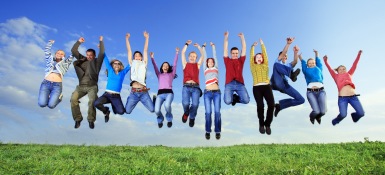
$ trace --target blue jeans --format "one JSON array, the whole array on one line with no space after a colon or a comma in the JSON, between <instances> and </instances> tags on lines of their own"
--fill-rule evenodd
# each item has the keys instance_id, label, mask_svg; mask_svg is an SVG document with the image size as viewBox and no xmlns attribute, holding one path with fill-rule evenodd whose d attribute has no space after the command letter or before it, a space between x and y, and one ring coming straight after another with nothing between
<instances>
[{"instance_id":1,"label":"blue jeans","mask_svg":"<svg viewBox=\"0 0 385 175\"><path fill-rule=\"evenodd\" d=\"M59 101L59 96L61 95L62 91L62 82L52 82L44 79L42 83L41 84L39 92L38 103L40 107L45 107L47 106L52 109L56 107L61 101L60 99Z\"/></svg>"},{"instance_id":2,"label":"blue jeans","mask_svg":"<svg viewBox=\"0 0 385 175\"><path fill-rule=\"evenodd\" d=\"M309 116L309 117L313 119L318 117L322 117L326 113L327 109L326 102L326 93L324 90L316 91L309 91L308 89L307 94L307 98L310 105L312 109L312 111Z\"/></svg>"},{"instance_id":3,"label":"blue jeans","mask_svg":"<svg viewBox=\"0 0 385 175\"><path fill-rule=\"evenodd\" d=\"M106 104L111 103L112 109L115 115L116 114L122 115L125 113L125 109L122 102L120 94L111 94L107 92L106 92L101 96L94 102L94 106L105 114L109 111L108 107L105 107L104 104Z\"/></svg>"},{"instance_id":4,"label":"blue jeans","mask_svg":"<svg viewBox=\"0 0 385 175\"><path fill-rule=\"evenodd\" d=\"M275 63L274 65L273 72L271 79L271 83L273 90L277 90L290 96L294 98L292 99L293 98L284 99L279 101L281 111L282 110L292 106L296 106L304 103L305 99L301 96L299 92L289 85L287 80L286 80L285 76L290 76L292 68L279 63Z\"/></svg>"},{"instance_id":5,"label":"blue jeans","mask_svg":"<svg viewBox=\"0 0 385 175\"><path fill-rule=\"evenodd\" d=\"M127 98L127 100L125 108L127 114L130 114L135 107L139 101L151 112L154 112L154 105L151 98L150 97L148 93L149 92L132 92L132 90L130 94Z\"/></svg>"},{"instance_id":6,"label":"blue jeans","mask_svg":"<svg viewBox=\"0 0 385 175\"><path fill-rule=\"evenodd\" d=\"M225 85L224 100L225 104L229 105L230 104L232 103L233 99L233 94L235 91L238 95L240 99L240 103L247 104L249 103L250 99L250 98L244 84L241 83L235 80L234 80L229 83Z\"/></svg>"},{"instance_id":7,"label":"blue jeans","mask_svg":"<svg viewBox=\"0 0 385 175\"><path fill-rule=\"evenodd\" d=\"M211 131L212 120L211 116L212 110L212 102L214 105L214 123L215 127L214 131L217 133L220 133L221 131L221 115L220 111L221 105L221 94L220 90L216 91L211 91L206 90L204 91L204 95L205 115L205 121L206 119L205 128L206 132L210 133L212 130Z\"/></svg>"},{"instance_id":8,"label":"blue jeans","mask_svg":"<svg viewBox=\"0 0 385 175\"><path fill-rule=\"evenodd\" d=\"M184 111L184 114L186 114L190 116L190 119L195 119L195 118L197 114L197 110L199 105L199 101L200 93L199 87L185 86L183 86L182 93L182 103ZM190 98L192 102L191 103L191 107L190 104Z\"/></svg>"},{"instance_id":9,"label":"blue jeans","mask_svg":"<svg viewBox=\"0 0 385 175\"><path fill-rule=\"evenodd\" d=\"M363 108L357 96L350 96L348 97L339 97L338 100L339 111L340 111L339 115L335 119L336 124L343 120L347 115L347 110L348 106L347 106L350 102L350 105L354 108L356 112L351 113L352 119L355 120L355 119L357 120L365 115Z\"/></svg>"},{"instance_id":10,"label":"blue jeans","mask_svg":"<svg viewBox=\"0 0 385 175\"><path fill-rule=\"evenodd\" d=\"M161 111L161 107L164 102L164 107L166 111L166 120L169 122L171 122L173 118L171 104L173 100L174 94L172 93L162 93L164 94L159 94L156 99L155 106L155 112L157 116L157 119L158 123L162 123L164 119L164 117Z\"/></svg>"}]
</instances>

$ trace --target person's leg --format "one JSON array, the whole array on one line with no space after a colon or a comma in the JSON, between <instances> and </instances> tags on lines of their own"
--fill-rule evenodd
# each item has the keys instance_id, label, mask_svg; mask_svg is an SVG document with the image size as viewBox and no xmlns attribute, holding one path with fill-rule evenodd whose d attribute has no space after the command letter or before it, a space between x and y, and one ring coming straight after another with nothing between
<instances>
[{"instance_id":1,"label":"person's leg","mask_svg":"<svg viewBox=\"0 0 385 175\"><path fill-rule=\"evenodd\" d=\"M161 107L163 103L165 100L165 94L159 94L156 99L155 104L155 113L157 116L157 122L158 124L163 122L164 118L164 117L161 111Z\"/></svg>"},{"instance_id":2,"label":"person's leg","mask_svg":"<svg viewBox=\"0 0 385 175\"><path fill-rule=\"evenodd\" d=\"M287 83L284 89L283 88L284 93L285 93L291 97L293 98L284 99L279 101L280 106L280 110L282 110L286 108L299 105L304 103L305 101L305 100L298 91L293 88L293 87L288 84Z\"/></svg>"},{"instance_id":3,"label":"person's leg","mask_svg":"<svg viewBox=\"0 0 385 175\"><path fill-rule=\"evenodd\" d=\"M317 98L320 111L320 112L316 118L317 121L320 125L321 121L321 117L324 116L327 110L326 101L326 92L323 90L321 90L318 94Z\"/></svg>"},{"instance_id":4,"label":"person's leg","mask_svg":"<svg viewBox=\"0 0 385 175\"><path fill-rule=\"evenodd\" d=\"M127 114L130 114L140 100L138 96L140 94L136 92L130 92L130 94L127 98L126 105L125 104L125 109Z\"/></svg>"},{"instance_id":5,"label":"person's leg","mask_svg":"<svg viewBox=\"0 0 385 175\"><path fill-rule=\"evenodd\" d=\"M125 109L121 98L120 94L115 94L117 95L111 95L110 99L112 108L114 113L116 114L123 115L125 113Z\"/></svg>"},{"instance_id":6,"label":"person's leg","mask_svg":"<svg viewBox=\"0 0 385 175\"><path fill-rule=\"evenodd\" d=\"M264 133L264 125L265 127L264 120L264 104L263 99L262 90L261 86L253 86L253 92L254 98L256 102L257 106L257 114L259 121L260 132L263 133Z\"/></svg>"},{"instance_id":7,"label":"person's leg","mask_svg":"<svg viewBox=\"0 0 385 175\"><path fill-rule=\"evenodd\" d=\"M310 105L312 109L312 111L309 115L311 123L314 124L315 118L320 114L320 110L318 102L318 92L311 91L307 91L307 98Z\"/></svg>"},{"instance_id":8,"label":"person's leg","mask_svg":"<svg viewBox=\"0 0 385 175\"><path fill-rule=\"evenodd\" d=\"M233 99L233 94L235 89L234 84L235 81L233 81L225 85L224 100L225 104L230 105L232 103Z\"/></svg>"},{"instance_id":9,"label":"person's leg","mask_svg":"<svg viewBox=\"0 0 385 175\"><path fill-rule=\"evenodd\" d=\"M94 107L94 103L97 98L97 95L98 89L97 85L93 85L95 86L88 87L88 96L89 100L88 105L88 115L87 120L90 122L95 122L96 120L96 108Z\"/></svg>"},{"instance_id":10,"label":"person's leg","mask_svg":"<svg viewBox=\"0 0 385 175\"><path fill-rule=\"evenodd\" d=\"M190 99L192 95L191 90L190 92L191 87L184 86L182 90L182 104L184 112L184 117L189 115L190 111ZM187 119L186 117L184 121L183 119L181 120L185 123Z\"/></svg>"},{"instance_id":11,"label":"person's leg","mask_svg":"<svg viewBox=\"0 0 385 175\"><path fill-rule=\"evenodd\" d=\"M339 112L340 112L338 116L334 119L332 120L332 124L335 125L342 121L346 116L347 114L348 101L347 97L338 97L338 102Z\"/></svg>"},{"instance_id":12,"label":"person's leg","mask_svg":"<svg viewBox=\"0 0 385 175\"><path fill-rule=\"evenodd\" d=\"M267 109L265 122L264 123L266 128L270 126L273 120L274 106L274 98L271 86L269 85L263 85L263 97L265 98L267 105Z\"/></svg>"},{"instance_id":13,"label":"person's leg","mask_svg":"<svg viewBox=\"0 0 385 175\"><path fill-rule=\"evenodd\" d=\"M38 105L41 107L46 107L48 105L48 101L50 92L50 85L49 81L45 80L43 80L43 82L41 84L39 91L38 101Z\"/></svg>"},{"instance_id":14,"label":"person's leg","mask_svg":"<svg viewBox=\"0 0 385 175\"><path fill-rule=\"evenodd\" d=\"M108 93L104 93L104 94L95 100L94 105L97 109L103 112L103 114L106 114L109 110L109 108L105 107L104 104L111 103L111 102L108 98Z\"/></svg>"},{"instance_id":15,"label":"person's leg","mask_svg":"<svg viewBox=\"0 0 385 175\"><path fill-rule=\"evenodd\" d=\"M148 92L141 92L140 100L143 105L151 112L154 112L154 105L152 101L151 97L150 97Z\"/></svg>"},{"instance_id":16,"label":"person's leg","mask_svg":"<svg viewBox=\"0 0 385 175\"><path fill-rule=\"evenodd\" d=\"M201 91L197 88L192 88L192 103L190 109L190 120L195 118L196 117L199 104L200 92Z\"/></svg>"},{"instance_id":17,"label":"person's leg","mask_svg":"<svg viewBox=\"0 0 385 175\"><path fill-rule=\"evenodd\" d=\"M220 92L215 92L213 97L214 109L214 123L215 127L214 130L216 133L220 133L221 131L221 115L220 111L221 107L221 92L219 91Z\"/></svg>"},{"instance_id":18,"label":"person's leg","mask_svg":"<svg viewBox=\"0 0 385 175\"><path fill-rule=\"evenodd\" d=\"M243 104L248 104L250 100L250 98L248 94L247 90L244 85L238 82L237 81L237 85L236 90L235 90L239 97L239 102Z\"/></svg>"},{"instance_id":19,"label":"person's leg","mask_svg":"<svg viewBox=\"0 0 385 175\"><path fill-rule=\"evenodd\" d=\"M357 122L360 118L364 116L365 113L361 103L360 102L357 96L354 96L349 98L349 102L353 108L354 108L356 112L351 113L352 118L354 122Z\"/></svg>"},{"instance_id":20,"label":"person's leg","mask_svg":"<svg viewBox=\"0 0 385 175\"><path fill-rule=\"evenodd\" d=\"M172 93L167 93L166 96L164 104L164 106L166 113L166 119L168 122L172 122L173 117L172 113L172 109L171 105L174 97L174 94Z\"/></svg>"},{"instance_id":21,"label":"person's leg","mask_svg":"<svg viewBox=\"0 0 385 175\"><path fill-rule=\"evenodd\" d=\"M52 82L51 85L51 92L49 97L48 106L51 109L55 108L61 101L59 98L62 93L62 82Z\"/></svg>"},{"instance_id":22,"label":"person's leg","mask_svg":"<svg viewBox=\"0 0 385 175\"><path fill-rule=\"evenodd\" d=\"M292 69L292 68L289 67L279 63L274 63L273 69L273 73L271 79L271 83L272 87L274 90L283 91L284 87L285 89L285 84L286 80L284 78L285 75L289 76Z\"/></svg>"},{"instance_id":23,"label":"person's leg","mask_svg":"<svg viewBox=\"0 0 385 175\"><path fill-rule=\"evenodd\" d=\"M72 92L70 103L71 101L71 110L74 121L76 121L81 122L83 119L80 109L79 104L79 99L86 95L87 93L82 87L78 86L76 86L76 88L73 93Z\"/></svg>"},{"instance_id":24,"label":"person's leg","mask_svg":"<svg viewBox=\"0 0 385 175\"><path fill-rule=\"evenodd\" d=\"M209 91L206 91L205 89L204 96L205 113L205 129L206 133L210 133L212 131L211 129L212 123L211 112L212 114L211 106L211 102L213 99L213 93Z\"/></svg>"}]
</instances>

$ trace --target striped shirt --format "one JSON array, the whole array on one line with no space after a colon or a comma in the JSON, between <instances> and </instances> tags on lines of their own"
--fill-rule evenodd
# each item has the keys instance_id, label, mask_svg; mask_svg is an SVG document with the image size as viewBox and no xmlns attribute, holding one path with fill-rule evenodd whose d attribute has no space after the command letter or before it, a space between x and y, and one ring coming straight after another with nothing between
<instances>
[{"instance_id":1,"label":"striped shirt","mask_svg":"<svg viewBox=\"0 0 385 175\"><path fill-rule=\"evenodd\" d=\"M60 62L56 62L56 58L53 57L51 53L51 48L53 44L52 42L48 42L46 46L44 51L45 53L45 60L46 64L45 71L45 77L46 77L51 73L60 73L60 74L63 79L64 74L68 71L69 67L72 62L73 58L73 56L71 55L65 59L63 58Z\"/></svg>"},{"instance_id":2,"label":"striped shirt","mask_svg":"<svg viewBox=\"0 0 385 175\"><path fill-rule=\"evenodd\" d=\"M207 54L205 48L206 47L203 47L204 53L204 57L206 61L205 64L205 68L204 72L205 80L206 80L205 82L206 86L208 86L215 83L219 84L218 83L218 73L219 75L218 68L218 64L216 56L216 52L215 47L212 47L214 62L214 66L211 68L207 67Z\"/></svg>"}]
</instances>

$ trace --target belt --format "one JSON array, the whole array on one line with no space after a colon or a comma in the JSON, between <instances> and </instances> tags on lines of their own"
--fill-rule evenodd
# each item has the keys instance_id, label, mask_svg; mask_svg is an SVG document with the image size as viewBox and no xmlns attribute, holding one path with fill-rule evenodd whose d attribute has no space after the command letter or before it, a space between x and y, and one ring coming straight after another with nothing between
<instances>
[{"instance_id":1,"label":"belt","mask_svg":"<svg viewBox=\"0 0 385 175\"><path fill-rule=\"evenodd\" d=\"M185 83L182 85L186 86L195 87L200 85L197 83Z\"/></svg>"},{"instance_id":2,"label":"belt","mask_svg":"<svg viewBox=\"0 0 385 175\"><path fill-rule=\"evenodd\" d=\"M142 87L144 88L132 88L131 91L134 92L146 92L150 90L150 88Z\"/></svg>"},{"instance_id":3,"label":"belt","mask_svg":"<svg viewBox=\"0 0 385 175\"><path fill-rule=\"evenodd\" d=\"M106 91L105 93L112 95L121 95L119 93L115 93Z\"/></svg>"},{"instance_id":4,"label":"belt","mask_svg":"<svg viewBox=\"0 0 385 175\"><path fill-rule=\"evenodd\" d=\"M311 88L307 88L307 91L316 92L318 92L324 89L324 87L320 87L322 88L315 88L317 89Z\"/></svg>"},{"instance_id":5,"label":"belt","mask_svg":"<svg viewBox=\"0 0 385 175\"><path fill-rule=\"evenodd\" d=\"M344 97L351 97L360 96L360 94L353 94L355 95L347 96L338 96L343 98Z\"/></svg>"},{"instance_id":6,"label":"belt","mask_svg":"<svg viewBox=\"0 0 385 175\"><path fill-rule=\"evenodd\" d=\"M205 92L210 92L215 93L216 92L220 92L220 89L210 90L205 89Z\"/></svg>"}]
</instances>

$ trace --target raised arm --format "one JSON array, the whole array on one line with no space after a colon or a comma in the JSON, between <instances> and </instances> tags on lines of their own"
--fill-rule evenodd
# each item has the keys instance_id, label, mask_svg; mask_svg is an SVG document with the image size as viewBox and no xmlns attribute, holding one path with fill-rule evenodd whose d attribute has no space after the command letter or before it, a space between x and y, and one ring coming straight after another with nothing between
<instances>
[{"instance_id":1,"label":"raised arm","mask_svg":"<svg viewBox=\"0 0 385 175\"><path fill-rule=\"evenodd\" d=\"M300 53L299 55L298 53L298 59L299 57L301 64L302 70L304 73L307 68L307 64L306 61L302 59L302 53Z\"/></svg>"},{"instance_id":2,"label":"raised arm","mask_svg":"<svg viewBox=\"0 0 385 175\"><path fill-rule=\"evenodd\" d=\"M239 33L238 36L240 37L242 46L241 56L246 56L246 43L245 38L243 33Z\"/></svg>"},{"instance_id":3,"label":"raised arm","mask_svg":"<svg viewBox=\"0 0 385 175\"><path fill-rule=\"evenodd\" d=\"M359 60L360 60L360 55L361 57L362 50L359 50L359 51L355 60L352 66L348 72L350 75L353 75L355 71Z\"/></svg>"},{"instance_id":4,"label":"raised arm","mask_svg":"<svg viewBox=\"0 0 385 175\"><path fill-rule=\"evenodd\" d=\"M159 79L160 72L154 58L154 53L152 52L150 52L150 55L153 66L156 74Z\"/></svg>"},{"instance_id":5,"label":"raised arm","mask_svg":"<svg viewBox=\"0 0 385 175\"><path fill-rule=\"evenodd\" d=\"M52 61L53 59L53 57L51 53L51 49L53 44L54 44L54 40L49 40L47 44L46 45L45 50L44 48L45 57L46 61Z\"/></svg>"},{"instance_id":6,"label":"raised arm","mask_svg":"<svg viewBox=\"0 0 385 175\"><path fill-rule=\"evenodd\" d=\"M266 49L266 48L262 39L260 39L261 48L263 57L263 64L268 65L268 55Z\"/></svg>"},{"instance_id":7,"label":"raised arm","mask_svg":"<svg viewBox=\"0 0 385 175\"><path fill-rule=\"evenodd\" d=\"M250 50L250 66L251 68L254 64L254 60L255 50L255 46L259 45L258 44L258 42L254 42L251 47Z\"/></svg>"},{"instance_id":8,"label":"raised arm","mask_svg":"<svg viewBox=\"0 0 385 175\"><path fill-rule=\"evenodd\" d=\"M176 51L174 60L173 65L173 70L172 74L175 75L176 73L177 63L178 59L179 49L180 48L176 47Z\"/></svg>"},{"instance_id":9,"label":"raised arm","mask_svg":"<svg viewBox=\"0 0 385 175\"><path fill-rule=\"evenodd\" d=\"M336 74L335 71L331 68L328 62L328 58L326 54L323 58L325 64L329 72L333 78L337 75Z\"/></svg>"},{"instance_id":10,"label":"raised arm","mask_svg":"<svg viewBox=\"0 0 385 175\"><path fill-rule=\"evenodd\" d=\"M300 49L298 46L294 46L293 48L294 54L294 58L292 62L291 63L292 67L294 68L296 65L298 61L298 53Z\"/></svg>"},{"instance_id":11,"label":"raised arm","mask_svg":"<svg viewBox=\"0 0 385 175\"><path fill-rule=\"evenodd\" d=\"M99 52L98 56L96 60L97 66L101 68L105 54L104 55L105 50L104 45L103 36L100 36L99 39Z\"/></svg>"},{"instance_id":12,"label":"raised arm","mask_svg":"<svg viewBox=\"0 0 385 175\"><path fill-rule=\"evenodd\" d=\"M129 40L130 36L130 33L126 33L126 45L128 58L128 62L131 67L132 64L132 52Z\"/></svg>"},{"instance_id":13,"label":"raised arm","mask_svg":"<svg viewBox=\"0 0 385 175\"><path fill-rule=\"evenodd\" d=\"M224 34L224 54L223 52L224 57L228 57L228 37L229 33L227 30Z\"/></svg>"},{"instance_id":14,"label":"raised arm","mask_svg":"<svg viewBox=\"0 0 385 175\"><path fill-rule=\"evenodd\" d=\"M145 39L145 41L143 53L143 60L147 66L148 60L148 49L149 37L149 33L145 31L144 30L144 34L143 32Z\"/></svg>"},{"instance_id":15,"label":"raised arm","mask_svg":"<svg viewBox=\"0 0 385 175\"><path fill-rule=\"evenodd\" d=\"M78 61L85 61L86 59L87 58L83 55L79 53L78 49L81 44L85 42L85 39L82 37L81 36L78 40L73 46L71 50L72 55L77 58Z\"/></svg>"},{"instance_id":16,"label":"raised arm","mask_svg":"<svg viewBox=\"0 0 385 175\"><path fill-rule=\"evenodd\" d=\"M104 63L105 65L108 70L112 70L113 69L109 61L109 59L107 55L107 54L104 53L104 59L103 57Z\"/></svg>"},{"instance_id":17,"label":"raised arm","mask_svg":"<svg viewBox=\"0 0 385 175\"><path fill-rule=\"evenodd\" d=\"M198 48L197 49L200 51L200 55L201 55L197 63L198 69L199 69L203 61L203 56L204 58L203 54L204 56L203 51L203 50L198 43L195 43L194 46Z\"/></svg>"},{"instance_id":18,"label":"raised arm","mask_svg":"<svg viewBox=\"0 0 385 175\"><path fill-rule=\"evenodd\" d=\"M183 71L187 63L186 58L185 52L186 52L188 45L192 43L192 41L191 40L187 40L182 50L181 56L182 58L182 65Z\"/></svg>"},{"instance_id":19,"label":"raised arm","mask_svg":"<svg viewBox=\"0 0 385 175\"><path fill-rule=\"evenodd\" d=\"M212 49L214 61L214 64L215 62L214 67L216 67L218 70L218 63L217 59L216 52L215 44L212 42L210 42L211 47L212 45Z\"/></svg>"},{"instance_id":20,"label":"raised arm","mask_svg":"<svg viewBox=\"0 0 385 175\"><path fill-rule=\"evenodd\" d=\"M206 46L206 44L205 42L202 46L203 53L203 57L206 62L207 62L207 57L208 59L207 55L206 48L205 50ZM205 64L204 69L204 70L208 68L207 65L208 64Z\"/></svg>"},{"instance_id":21,"label":"raised arm","mask_svg":"<svg viewBox=\"0 0 385 175\"><path fill-rule=\"evenodd\" d=\"M292 37L290 37L286 39L286 43L287 42L281 54L279 55L278 60L282 60L287 53L288 49L290 45L294 40L296 38Z\"/></svg>"},{"instance_id":22,"label":"raised arm","mask_svg":"<svg viewBox=\"0 0 385 175\"><path fill-rule=\"evenodd\" d=\"M314 49L313 48L313 52L315 53L315 62L317 67L318 67L322 72L323 68L321 61L318 56L318 51Z\"/></svg>"}]
</instances>

